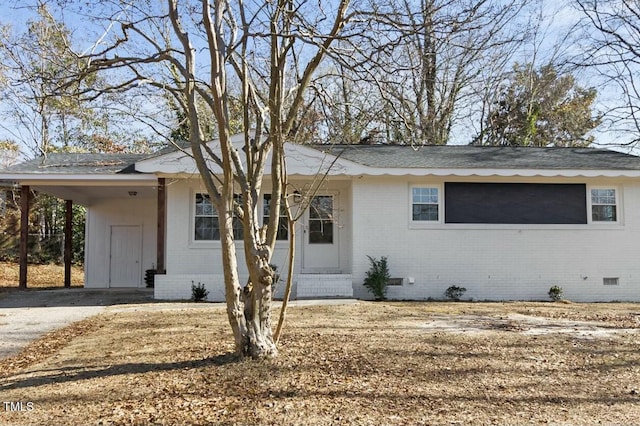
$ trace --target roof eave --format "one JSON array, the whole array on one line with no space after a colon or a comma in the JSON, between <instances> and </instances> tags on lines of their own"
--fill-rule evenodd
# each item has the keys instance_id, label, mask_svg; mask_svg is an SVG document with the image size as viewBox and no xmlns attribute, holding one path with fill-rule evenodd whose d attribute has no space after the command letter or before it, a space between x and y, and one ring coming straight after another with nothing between
<instances>
[{"instance_id":1,"label":"roof eave","mask_svg":"<svg viewBox=\"0 0 640 426\"><path fill-rule=\"evenodd\" d=\"M457 176L461 177L474 176L486 177L490 176L511 177L613 177L640 178L640 170L587 169L488 169L470 168L466 169L450 168L446 169L422 168L386 168L364 167L364 170L358 175L369 176Z\"/></svg>"},{"instance_id":2,"label":"roof eave","mask_svg":"<svg viewBox=\"0 0 640 426\"><path fill-rule=\"evenodd\" d=\"M82 184L93 183L114 184L123 183L121 184L136 183L142 184L147 183L157 183L157 179L155 175L139 174L48 174L18 173L0 174L0 179L7 181L18 182L22 184L29 184L52 185L63 183L66 184Z\"/></svg>"},{"instance_id":3,"label":"roof eave","mask_svg":"<svg viewBox=\"0 0 640 426\"><path fill-rule=\"evenodd\" d=\"M480 177L498 176L503 177L585 177L640 178L640 170L623 170L571 169L556 170L552 169L439 169L415 168L376 168L361 166L359 167L350 167L351 170L329 170L327 175L333 177L372 176L435 176L444 177L448 176L467 177L475 176ZM191 178L198 177L198 170L169 173L155 173L156 177L179 178ZM319 173L302 173L298 170L288 174L292 177L302 178L317 176Z\"/></svg>"}]
</instances>

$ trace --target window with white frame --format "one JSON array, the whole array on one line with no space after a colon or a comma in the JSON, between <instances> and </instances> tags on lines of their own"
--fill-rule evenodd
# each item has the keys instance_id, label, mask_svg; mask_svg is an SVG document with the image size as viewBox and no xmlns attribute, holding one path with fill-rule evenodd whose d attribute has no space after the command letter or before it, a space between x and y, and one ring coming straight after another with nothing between
<instances>
[{"instance_id":1,"label":"window with white frame","mask_svg":"<svg viewBox=\"0 0 640 426\"><path fill-rule=\"evenodd\" d=\"M416 222L438 222L440 218L439 205L439 188L431 186L416 186L411 189L412 205L412 220Z\"/></svg>"},{"instance_id":2,"label":"window with white frame","mask_svg":"<svg viewBox=\"0 0 640 426\"><path fill-rule=\"evenodd\" d=\"M197 241L220 240L220 232L218 216L208 194L200 193L195 193L194 226L194 239Z\"/></svg>"},{"instance_id":3,"label":"window with white frame","mask_svg":"<svg viewBox=\"0 0 640 426\"><path fill-rule=\"evenodd\" d=\"M591 210L591 218L592 222L618 222L617 203L617 192L615 188L591 188L590 192Z\"/></svg>"},{"instance_id":4,"label":"window with white frame","mask_svg":"<svg viewBox=\"0 0 640 426\"><path fill-rule=\"evenodd\" d=\"M283 205L281 205L280 212L280 217L278 229L276 237L277 240L288 240L288 221L285 209ZM265 226L268 222L270 217L271 199L271 194L264 194L263 199L263 223Z\"/></svg>"},{"instance_id":5,"label":"window with white frame","mask_svg":"<svg viewBox=\"0 0 640 426\"><path fill-rule=\"evenodd\" d=\"M213 205L208 194L204 193L195 193L194 223L194 241L213 241L220 240L220 230L218 214ZM233 222L233 231L234 239L239 240L243 239L243 229L241 220L234 215ZM242 202L239 195L234 195L234 200L238 203Z\"/></svg>"}]
</instances>

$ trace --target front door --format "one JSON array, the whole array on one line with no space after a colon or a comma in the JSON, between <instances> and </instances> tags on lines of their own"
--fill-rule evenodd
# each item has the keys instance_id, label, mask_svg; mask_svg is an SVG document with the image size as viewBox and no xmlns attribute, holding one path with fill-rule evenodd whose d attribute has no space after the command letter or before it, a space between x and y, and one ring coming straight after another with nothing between
<instances>
[{"instance_id":1,"label":"front door","mask_svg":"<svg viewBox=\"0 0 640 426\"><path fill-rule=\"evenodd\" d=\"M303 269L308 272L339 272L340 266L339 239L339 228L336 218L336 214L337 210L336 195L318 195L313 197L306 214L305 221L305 227L303 249Z\"/></svg>"},{"instance_id":2,"label":"front door","mask_svg":"<svg viewBox=\"0 0 640 426\"><path fill-rule=\"evenodd\" d=\"M133 226L111 226L110 247L110 287L138 287L141 282L141 264L140 260L141 254L142 238L141 227L137 225Z\"/></svg>"}]
</instances>

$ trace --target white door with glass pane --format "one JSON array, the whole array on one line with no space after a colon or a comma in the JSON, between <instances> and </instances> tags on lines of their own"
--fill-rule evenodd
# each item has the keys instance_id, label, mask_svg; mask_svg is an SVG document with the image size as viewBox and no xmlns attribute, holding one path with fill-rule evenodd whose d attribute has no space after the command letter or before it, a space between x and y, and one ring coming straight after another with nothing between
<instances>
[{"instance_id":1,"label":"white door with glass pane","mask_svg":"<svg viewBox=\"0 0 640 426\"><path fill-rule=\"evenodd\" d=\"M308 272L339 272L340 266L339 237L339 228L336 216L337 208L337 194L326 195L317 195L313 197L305 216L303 251L303 269Z\"/></svg>"}]
</instances>

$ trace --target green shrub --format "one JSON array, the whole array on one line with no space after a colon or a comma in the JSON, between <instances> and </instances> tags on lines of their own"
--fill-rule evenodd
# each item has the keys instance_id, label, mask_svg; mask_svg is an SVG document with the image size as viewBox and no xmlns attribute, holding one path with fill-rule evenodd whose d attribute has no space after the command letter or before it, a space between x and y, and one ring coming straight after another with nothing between
<instances>
[{"instance_id":1,"label":"green shrub","mask_svg":"<svg viewBox=\"0 0 640 426\"><path fill-rule=\"evenodd\" d=\"M372 256L367 256L371 265L370 269L366 272L366 276L364 281L364 285L373 295L376 300L385 300L388 282L390 278L390 274L388 268L387 257L383 256L378 260Z\"/></svg>"},{"instance_id":2,"label":"green shrub","mask_svg":"<svg viewBox=\"0 0 640 426\"><path fill-rule=\"evenodd\" d=\"M460 300L463 295L467 290L466 288L453 285L455 286L453 286L448 287L445 291L445 295L446 299L456 301L460 301Z\"/></svg>"},{"instance_id":3,"label":"green shrub","mask_svg":"<svg viewBox=\"0 0 640 426\"><path fill-rule=\"evenodd\" d=\"M192 280L192 287L191 285L192 293L192 300L195 302L200 302L206 300L207 297L209 293L208 291L203 284L199 282L196 286Z\"/></svg>"},{"instance_id":4,"label":"green shrub","mask_svg":"<svg viewBox=\"0 0 640 426\"><path fill-rule=\"evenodd\" d=\"M562 287L555 285L549 289L548 294L551 300L555 302L559 301L562 299L563 295L563 291Z\"/></svg>"}]
</instances>

